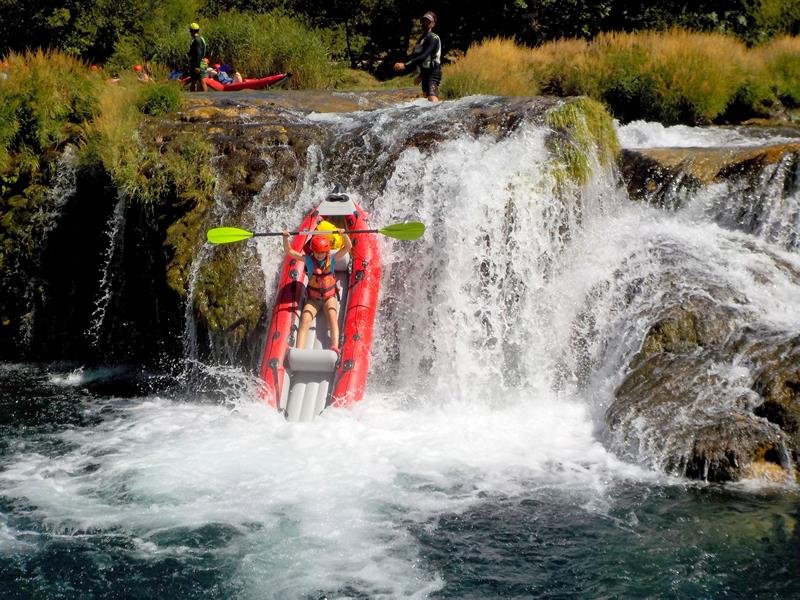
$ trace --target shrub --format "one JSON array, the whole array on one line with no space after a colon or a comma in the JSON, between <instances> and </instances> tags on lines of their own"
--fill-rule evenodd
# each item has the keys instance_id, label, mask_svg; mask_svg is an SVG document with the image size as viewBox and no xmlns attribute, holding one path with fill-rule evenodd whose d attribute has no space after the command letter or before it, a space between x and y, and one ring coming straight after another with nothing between
<instances>
[{"instance_id":1,"label":"shrub","mask_svg":"<svg viewBox=\"0 0 800 600\"><path fill-rule=\"evenodd\" d=\"M98 96L99 80L94 78L83 63L61 52L38 50L23 54L11 54L7 59L9 63L8 79L0 83L0 114L3 118L0 127L0 166L7 164L11 153L37 156L50 147L58 146L75 137L79 130L76 125L94 117L99 111Z\"/></svg>"},{"instance_id":2,"label":"shrub","mask_svg":"<svg viewBox=\"0 0 800 600\"><path fill-rule=\"evenodd\" d=\"M531 52L508 39L494 38L475 45L471 46L465 57L447 69L447 76L443 78L442 91L443 97L448 98L477 94L492 94L512 96L527 95L535 95L540 92L534 77L531 61Z\"/></svg>"},{"instance_id":3,"label":"shrub","mask_svg":"<svg viewBox=\"0 0 800 600\"><path fill-rule=\"evenodd\" d=\"M183 94L177 82L168 82L142 86L137 102L137 107L143 114L155 116L177 111L180 107L183 101Z\"/></svg>"},{"instance_id":4,"label":"shrub","mask_svg":"<svg viewBox=\"0 0 800 600\"><path fill-rule=\"evenodd\" d=\"M790 107L800 106L800 38L785 36L774 40L765 46L756 50L763 64L763 68L766 73L766 77L775 93L782 103Z\"/></svg>"}]
</instances>

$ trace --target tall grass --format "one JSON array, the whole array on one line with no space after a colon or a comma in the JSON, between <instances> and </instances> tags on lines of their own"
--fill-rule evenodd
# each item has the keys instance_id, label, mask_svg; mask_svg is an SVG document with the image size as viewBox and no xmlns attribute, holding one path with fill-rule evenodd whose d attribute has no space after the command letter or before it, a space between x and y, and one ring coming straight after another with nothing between
<instances>
[{"instance_id":1,"label":"tall grass","mask_svg":"<svg viewBox=\"0 0 800 600\"><path fill-rule=\"evenodd\" d=\"M446 83L448 96L459 96L475 94L493 94L509 96L534 95L539 92L532 67L533 57L528 50L507 39L494 38L472 46L463 58L448 69Z\"/></svg>"},{"instance_id":2,"label":"tall grass","mask_svg":"<svg viewBox=\"0 0 800 600\"><path fill-rule=\"evenodd\" d=\"M99 96L100 112L96 118L84 124L84 139L81 156L83 163L101 165L124 195L130 197L145 184L137 166L139 152L137 131L141 116L136 106L139 90L130 85L106 85Z\"/></svg>"},{"instance_id":3,"label":"tall grass","mask_svg":"<svg viewBox=\"0 0 800 600\"><path fill-rule=\"evenodd\" d=\"M233 11L221 13L215 17L201 22L203 35L211 61L232 64L244 77L259 77L279 72L289 72L293 74L291 86L295 88L321 88L329 86L335 78L334 68L330 64L329 52L320 35L293 19L279 12L263 13L243 13ZM185 65L190 39L186 29L181 29L161 39L152 50L152 59L180 69Z\"/></svg>"},{"instance_id":4,"label":"tall grass","mask_svg":"<svg viewBox=\"0 0 800 600\"><path fill-rule=\"evenodd\" d=\"M33 169L37 168L38 158L45 150L75 138L80 133L77 125L96 116L100 109L98 101L99 80L93 76L83 63L64 53L38 50L23 54L12 54L7 57L9 66L7 79L0 81L0 168L7 167L12 154Z\"/></svg>"},{"instance_id":5,"label":"tall grass","mask_svg":"<svg viewBox=\"0 0 800 600\"><path fill-rule=\"evenodd\" d=\"M800 39L783 37L763 48L749 49L737 39L719 33L694 33L676 29L664 32L602 33L590 42L579 40L557 40L532 49L518 46L507 40L491 40L471 48L465 57L446 69L442 88L445 98L480 93L533 95L541 92L560 96L585 95L604 102L617 118L625 121L642 118L671 123L704 124L732 116L743 117L761 114L778 99L790 106L800 105Z\"/></svg>"},{"instance_id":6,"label":"tall grass","mask_svg":"<svg viewBox=\"0 0 800 600\"><path fill-rule=\"evenodd\" d=\"M163 161L165 168L149 166L139 142L139 131L145 114L155 115L177 110L184 96L175 82L141 86L132 73L125 73L116 85L107 84L105 75L90 70L86 64L58 51L36 51L8 56L8 78L0 81L0 177L4 194L28 194L28 189L47 185L48 169L66 143L73 143L80 148L79 158L84 167L102 169L126 197L154 201L165 188L190 193L182 182L206 188L207 180L198 182L187 174L201 171L193 144L182 144L175 156L151 157L153 165ZM167 173L168 183L149 175L159 169Z\"/></svg>"},{"instance_id":7,"label":"tall grass","mask_svg":"<svg viewBox=\"0 0 800 600\"><path fill-rule=\"evenodd\" d=\"M643 74L649 81L652 87L651 99L656 110L652 115L645 109L643 116L649 117L656 116L666 122L709 123L722 114L746 79L746 49L743 43L731 37L713 33L692 33L685 31L675 30L664 33L649 33L645 35L645 44L650 50L648 58L643 65Z\"/></svg>"},{"instance_id":8,"label":"tall grass","mask_svg":"<svg viewBox=\"0 0 800 600\"><path fill-rule=\"evenodd\" d=\"M774 93L783 104L789 107L800 107L800 38L784 36L776 39L764 46L756 50L762 63Z\"/></svg>"}]
</instances>

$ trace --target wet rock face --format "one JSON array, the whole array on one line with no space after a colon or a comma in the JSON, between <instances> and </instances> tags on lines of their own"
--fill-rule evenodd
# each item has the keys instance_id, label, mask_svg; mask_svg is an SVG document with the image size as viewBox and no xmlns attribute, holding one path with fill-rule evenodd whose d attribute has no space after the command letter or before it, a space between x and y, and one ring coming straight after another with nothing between
<instances>
[{"instance_id":1,"label":"wet rock face","mask_svg":"<svg viewBox=\"0 0 800 600\"><path fill-rule=\"evenodd\" d=\"M640 352L632 360L630 369L615 393L615 400L606 414L612 445L628 456L675 474L718 482L731 481L753 476L787 480L794 477L800 456L800 337L738 326L744 316L710 302L699 302L669 309L648 330Z\"/></svg>"},{"instance_id":2,"label":"wet rock face","mask_svg":"<svg viewBox=\"0 0 800 600\"><path fill-rule=\"evenodd\" d=\"M748 312L748 301L742 293L717 287L702 278L661 282L665 288L695 291L667 299L661 309L641 315L648 320L639 351L631 356L611 406L606 412L610 444L622 454L668 472L711 481L729 481L749 477L784 480L800 477L800 337L792 332L776 331ZM745 251L766 259L771 273L752 272L758 283L771 287L780 276L800 283L800 274L790 261L759 243L758 238L795 252L800 246L794 226L799 213L797 203L800 144L793 142L746 148L665 148L626 150L620 156L621 171L631 197L670 211L686 211L695 219L714 221L723 228L752 234L752 241L739 241Z\"/></svg>"},{"instance_id":3,"label":"wet rock face","mask_svg":"<svg viewBox=\"0 0 800 600\"><path fill-rule=\"evenodd\" d=\"M46 261L31 260L15 269L12 284L0 298L0 354L12 360L20 358L19 339L23 331L29 359L121 360L180 364L191 344L193 357L250 366L260 360L261 339L269 313L273 282L266 280L255 244L245 243L222 247L204 243L207 228L231 224L255 231L261 219L277 211L301 217L294 205L308 188L340 183L360 196L367 205L381 194L400 154L412 148L425 155L440 143L458 135L489 136L500 140L524 123L545 124L545 112L567 102L553 98L478 99L469 102L431 107L410 102L420 97L417 89L357 92L252 92L189 95L179 114L149 118L138 127L136 164L126 164L125 191L116 190L114 175L95 165L96 173L77 172L76 184L48 242ZM8 201L15 215L35 226L30 198L16 195ZM47 196L46 186L29 192ZM124 205L116 222L114 212L121 201Z\"/></svg>"},{"instance_id":4,"label":"wet rock face","mask_svg":"<svg viewBox=\"0 0 800 600\"><path fill-rule=\"evenodd\" d=\"M620 155L620 168L631 197L668 210L677 210L695 207L721 226L729 229L742 231L792 250L800 249L800 238L792 224L800 212L797 197L800 186L800 142L787 142L756 147L688 148L661 148L625 150Z\"/></svg>"}]
</instances>

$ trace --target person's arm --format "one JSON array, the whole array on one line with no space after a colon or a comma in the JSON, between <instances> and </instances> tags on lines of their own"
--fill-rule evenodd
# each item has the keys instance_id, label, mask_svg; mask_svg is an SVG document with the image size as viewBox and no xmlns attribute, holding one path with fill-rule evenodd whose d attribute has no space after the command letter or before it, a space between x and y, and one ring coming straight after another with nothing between
<instances>
[{"instance_id":1,"label":"person's arm","mask_svg":"<svg viewBox=\"0 0 800 600\"><path fill-rule=\"evenodd\" d=\"M283 231L282 234L283 246L285 254L299 260L304 260L304 255L298 252L292 248L289 242L289 231Z\"/></svg>"},{"instance_id":2,"label":"person's arm","mask_svg":"<svg viewBox=\"0 0 800 600\"><path fill-rule=\"evenodd\" d=\"M418 52L413 53L409 60L405 63L404 67L406 71L414 68L424 62L428 57L436 52L438 41L432 32L428 32L422 42L422 46Z\"/></svg>"},{"instance_id":3,"label":"person's arm","mask_svg":"<svg viewBox=\"0 0 800 600\"><path fill-rule=\"evenodd\" d=\"M337 260L345 256L352 248L352 242L349 236L341 229L338 230L343 240L343 244L342 248L337 251L334 256L334 260Z\"/></svg>"}]
</instances>

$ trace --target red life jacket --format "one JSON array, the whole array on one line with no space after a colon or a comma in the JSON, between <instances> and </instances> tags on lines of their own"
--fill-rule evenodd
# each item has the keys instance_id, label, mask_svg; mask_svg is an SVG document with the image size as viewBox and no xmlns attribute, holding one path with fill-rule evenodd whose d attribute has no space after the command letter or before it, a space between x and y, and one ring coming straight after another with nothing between
<instances>
[{"instance_id":1,"label":"red life jacket","mask_svg":"<svg viewBox=\"0 0 800 600\"><path fill-rule=\"evenodd\" d=\"M330 252L322 265L310 255L305 255L306 270L308 274L307 294L310 299L326 300L336 295L336 278L333 271L334 265L334 261Z\"/></svg>"}]
</instances>

